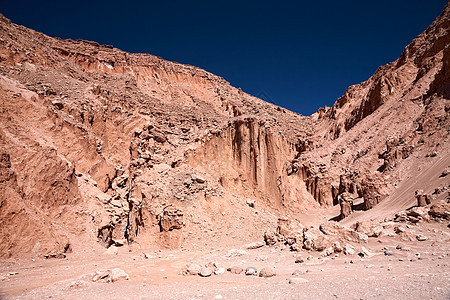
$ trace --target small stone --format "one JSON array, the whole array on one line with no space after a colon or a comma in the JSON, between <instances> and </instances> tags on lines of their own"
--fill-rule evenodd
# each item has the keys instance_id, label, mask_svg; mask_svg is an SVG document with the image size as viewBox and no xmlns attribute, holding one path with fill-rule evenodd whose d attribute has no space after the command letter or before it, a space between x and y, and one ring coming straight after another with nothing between
<instances>
[{"instance_id":1,"label":"small stone","mask_svg":"<svg viewBox=\"0 0 450 300\"><path fill-rule=\"evenodd\" d=\"M255 206L255 200L251 199L247 199L246 202L246 203L249 207L254 208Z\"/></svg>"},{"instance_id":2,"label":"small stone","mask_svg":"<svg viewBox=\"0 0 450 300\"><path fill-rule=\"evenodd\" d=\"M202 177L197 175L193 175L192 178L193 180L199 183L205 183L206 181L206 179Z\"/></svg>"},{"instance_id":3,"label":"small stone","mask_svg":"<svg viewBox=\"0 0 450 300\"><path fill-rule=\"evenodd\" d=\"M233 249L229 251L226 256L229 257L233 257L246 255L248 253L244 250L240 249Z\"/></svg>"},{"instance_id":4,"label":"small stone","mask_svg":"<svg viewBox=\"0 0 450 300\"><path fill-rule=\"evenodd\" d=\"M398 244L396 247L397 250L402 250L403 249L403 245L402 244Z\"/></svg>"},{"instance_id":5,"label":"small stone","mask_svg":"<svg viewBox=\"0 0 450 300\"><path fill-rule=\"evenodd\" d=\"M216 299L223 299L223 296L219 294L220 295L217 295L213 298Z\"/></svg>"},{"instance_id":6,"label":"small stone","mask_svg":"<svg viewBox=\"0 0 450 300\"><path fill-rule=\"evenodd\" d=\"M258 272L256 268L252 267L248 267L245 272L245 275L249 275L247 276L253 275L257 275L257 271Z\"/></svg>"},{"instance_id":7,"label":"small stone","mask_svg":"<svg viewBox=\"0 0 450 300\"><path fill-rule=\"evenodd\" d=\"M390 256L394 255L393 251L388 249L387 248L384 252L384 253L386 256Z\"/></svg>"},{"instance_id":8,"label":"small stone","mask_svg":"<svg viewBox=\"0 0 450 300\"><path fill-rule=\"evenodd\" d=\"M184 274L185 275L198 275L201 271L202 267L196 264L191 264L187 266L185 271Z\"/></svg>"},{"instance_id":9,"label":"small stone","mask_svg":"<svg viewBox=\"0 0 450 300\"><path fill-rule=\"evenodd\" d=\"M398 234L402 233L406 231L406 228L402 226L396 226L395 228L394 226L394 231Z\"/></svg>"},{"instance_id":10,"label":"small stone","mask_svg":"<svg viewBox=\"0 0 450 300\"><path fill-rule=\"evenodd\" d=\"M110 255L118 255L118 247L114 246L110 246L105 252L105 254Z\"/></svg>"},{"instance_id":11,"label":"small stone","mask_svg":"<svg viewBox=\"0 0 450 300\"><path fill-rule=\"evenodd\" d=\"M229 267L228 271L233 274L241 274L243 271L244 270L240 267L235 266L230 268Z\"/></svg>"},{"instance_id":12,"label":"small stone","mask_svg":"<svg viewBox=\"0 0 450 300\"><path fill-rule=\"evenodd\" d=\"M374 255L368 251L365 247L361 247L361 251L357 254L361 257L370 257Z\"/></svg>"},{"instance_id":13,"label":"small stone","mask_svg":"<svg viewBox=\"0 0 450 300\"><path fill-rule=\"evenodd\" d=\"M225 269L223 268L219 268L215 270L214 273L216 275L220 275L225 273Z\"/></svg>"},{"instance_id":14,"label":"small stone","mask_svg":"<svg viewBox=\"0 0 450 300\"><path fill-rule=\"evenodd\" d=\"M417 240L420 241L426 241L428 238L425 236L421 234L418 234L416 237Z\"/></svg>"},{"instance_id":15,"label":"small stone","mask_svg":"<svg viewBox=\"0 0 450 300\"><path fill-rule=\"evenodd\" d=\"M265 244L265 242L261 241L257 242L256 242L248 244L244 247L247 249L257 249L263 247Z\"/></svg>"},{"instance_id":16,"label":"small stone","mask_svg":"<svg viewBox=\"0 0 450 300\"><path fill-rule=\"evenodd\" d=\"M301 256L297 256L295 260L295 263L301 263L305 262L305 259Z\"/></svg>"},{"instance_id":17,"label":"small stone","mask_svg":"<svg viewBox=\"0 0 450 300\"><path fill-rule=\"evenodd\" d=\"M120 247L118 246L122 246L126 244L127 240L125 239L117 239L119 240L114 240L114 245Z\"/></svg>"},{"instance_id":18,"label":"small stone","mask_svg":"<svg viewBox=\"0 0 450 300\"><path fill-rule=\"evenodd\" d=\"M289 280L289 284L294 284L307 283L310 282L306 279L302 278L290 278Z\"/></svg>"},{"instance_id":19,"label":"small stone","mask_svg":"<svg viewBox=\"0 0 450 300\"><path fill-rule=\"evenodd\" d=\"M295 270L292 274L292 276L297 277L303 274L304 273L300 270Z\"/></svg>"},{"instance_id":20,"label":"small stone","mask_svg":"<svg viewBox=\"0 0 450 300\"><path fill-rule=\"evenodd\" d=\"M202 277L210 277L212 274L212 270L209 268L204 267L202 268L201 269L199 275Z\"/></svg>"},{"instance_id":21,"label":"small stone","mask_svg":"<svg viewBox=\"0 0 450 300\"><path fill-rule=\"evenodd\" d=\"M344 250L344 254L347 255L352 255L356 253L354 252L356 252L354 247L350 244L346 244L343 249Z\"/></svg>"},{"instance_id":22,"label":"small stone","mask_svg":"<svg viewBox=\"0 0 450 300\"><path fill-rule=\"evenodd\" d=\"M276 272L275 269L271 268L264 268L260 271L259 276L260 277L268 278L271 277L276 276Z\"/></svg>"},{"instance_id":23,"label":"small stone","mask_svg":"<svg viewBox=\"0 0 450 300\"><path fill-rule=\"evenodd\" d=\"M122 279L127 280L129 279L129 275L123 270L118 268L115 268L111 270L111 281L114 282L118 281Z\"/></svg>"}]
</instances>

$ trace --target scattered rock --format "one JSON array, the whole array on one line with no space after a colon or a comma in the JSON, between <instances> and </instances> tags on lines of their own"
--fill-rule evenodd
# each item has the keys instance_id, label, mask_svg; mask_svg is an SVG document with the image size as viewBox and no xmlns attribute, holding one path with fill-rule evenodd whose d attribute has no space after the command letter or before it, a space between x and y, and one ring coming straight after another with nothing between
<instances>
[{"instance_id":1,"label":"scattered rock","mask_svg":"<svg viewBox=\"0 0 450 300\"><path fill-rule=\"evenodd\" d=\"M449 173L450 175L450 167L448 167L444 169L441 174L440 177L444 177L448 175Z\"/></svg>"},{"instance_id":2,"label":"scattered rock","mask_svg":"<svg viewBox=\"0 0 450 300\"><path fill-rule=\"evenodd\" d=\"M303 274L304 273L300 270L295 270L292 274L292 276L297 277Z\"/></svg>"},{"instance_id":3,"label":"scattered rock","mask_svg":"<svg viewBox=\"0 0 450 300\"><path fill-rule=\"evenodd\" d=\"M101 271L97 271L93 274L92 281L95 282L100 282L98 281L105 282L115 282L123 279L124 280L128 280L129 278L128 274L123 270L118 268L115 268L111 270Z\"/></svg>"},{"instance_id":4,"label":"scattered rock","mask_svg":"<svg viewBox=\"0 0 450 300\"><path fill-rule=\"evenodd\" d=\"M56 109L61 110L64 108L64 104L60 101L55 100L51 102L53 103L52 104Z\"/></svg>"},{"instance_id":5,"label":"scattered rock","mask_svg":"<svg viewBox=\"0 0 450 300\"><path fill-rule=\"evenodd\" d=\"M384 252L384 253L386 256L390 256L394 255L393 251L388 249L387 248Z\"/></svg>"},{"instance_id":6,"label":"scattered rock","mask_svg":"<svg viewBox=\"0 0 450 300\"><path fill-rule=\"evenodd\" d=\"M417 218L422 219L426 219L428 216L428 209L424 207L414 207L407 211L407 215L411 217L411 216Z\"/></svg>"},{"instance_id":7,"label":"scattered rock","mask_svg":"<svg viewBox=\"0 0 450 300\"><path fill-rule=\"evenodd\" d=\"M271 246L276 244L278 239L276 235L276 233L272 232L265 232L264 235L264 240L267 245Z\"/></svg>"},{"instance_id":8,"label":"scattered rock","mask_svg":"<svg viewBox=\"0 0 450 300\"><path fill-rule=\"evenodd\" d=\"M251 199L247 199L246 202L246 203L249 207L254 208L255 206L255 200Z\"/></svg>"},{"instance_id":9,"label":"scattered rock","mask_svg":"<svg viewBox=\"0 0 450 300\"><path fill-rule=\"evenodd\" d=\"M297 256L295 259L295 263L301 263L305 262L305 259L301 256Z\"/></svg>"},{"instance_id":10,"label":"scattered rock","mask_svg":"<svg viewBox=\"0 0 450 300\"><path fill-rule=\"evenodd\" d=\"M60 252L52 252L43 256L47 259L53 258L60 259L66 258L66 255L64 253Z\"/></svg>"},{"instance_id":11,"label":"scattered rock","mask_svg":"<svg viewBox=\"0 0 450 300\"><path fill-rule=\"evenodd\" d=\"M205 183L206 181L206 179L198 175L193 175L192 178L192 180L197 182L200 183Z\"/></svg>"},{"instance_id":12,"label":"scattered rock","mask_svg":"<svg viewBox=\"0 0 450 300\"><path fill-rule=\"evenodd\" d=\"M244 270L240 267L235 266L228 269L228 271L232 274L241 274L243 271Z\"/></svg>"},{"instance_id":13,"label":"scattered rock","mask_svg":"<svg viewBox=\"0 0 450 300\"><path fill-rule=\"evenodd\" d=\"M233 257L246 255L248 253L244 250L240 249L234 249L230 250L227 254L226 257Z\"/></svg>"},{"instance_id":14,"label":"scattered rock","mask_svg":"<svg viewBox=\"0 0 450 300\"><path fill-rule=\"evenodd\" d=\"M245 271L245 275L257 275L257 269L253 267L248 267Z\"/></svg>"},{"instance_id":15,"label":"scattered rock","mask_svg":"<svg viewBox=\"0 0 450 300\"><path fill-rule=\"evenodd\" d=\"M255 249L263 247L265 244L264 242L260 241L261 242L256 242L248 244L244 247L247 249Z\"/></svg>"},{"instance_id":16,"label":"scattered rock","mask_svg":"<svg viewBox=\"0 0 450 300\"><path fill-rule=\"evenodd\" d=\"M310 281L308 280L303 278L299 278L298 277L294 278L290 278L289 280L289 284L294 284L307 283Z\"/></svg>"},{"instance_id":17,"label":"scattered rock","mask_svg":"<svg viewBox=\"0 0 450 300\"><path fill-rule=\"evenodd\" d=\"M259 274L259 277L263 277L266 278L276 276L276 272L275 269L271 268L265 268L261 269L261 270Z\"/></svg>"},{"instance_id":18,"label":"scattered rock","mask_svg":"<svg viewBox=\"0 0 450 300\"><path fill-rule=\"evenodd\" d=\"M325 234L331 236L335 236L339 238L341 238L350 242L366 242L368 241L368 237L367 235L363 233L357 232L347 227L341 225L336 222L326 222L328 223L321 224L320 227L320 231L321 231Z\"/></svg>"},{"instance_id":19,"label":"scattered rock","mask_svg":"<svg viewBox=\"0 0 450 300\"><path fill-rule=\"evenodd\" d=\"M118 247L114 246L110 246L105 252L105 254L110 255L118 255Z\"/></svg>"},{"instance_id":20,"label":"scattered rock","mask_svg":"<svg viewBox=\"0 0 450 300\"><path fill-rule=\"evenodd\" d=\"M383 227L378 224L371 221L360 221L355 224L355 231L366 235L369 237L378 237L382 234L383 230Z\"/></svg>"},{"instance_id":21,"label":"scattered rock","mask_svg":"<svg viewBox=\"0 0 450 300\"><path fill-rule=\"evenodd\" d=\"M395 226L394 229L395 233L399 234L405 232L406 230L407 229L403 226Z\"/></svg>"},{"instance_id":22,"label":"scattered rock","mask_svg":"<svg viewBox=\"0 0 450 300\"><path fill-rule=\"evenodd\" d=\"M201 272L202 268L200 265L195 264L191 264L189 265L188 265L183 273L185 275L197 275Z\"/></svg>"},{"instance_id":23,"label":"scattered rock","mask_svg":"<svg viewBox=\"0 0 450 300\"><path fill-rule=\"evenodd\" d=\"M397 250L402 250L403 249L403 245L402 244L398 244L396 247Z\"/></svg>"},{"instance_id":24,"label":"scattered rock","mask_svg":"<svg viewBox=\"0 0 450 300\"><path fill-rule=\"evenodd\" d=\"M117 239L119 240L114 240L114 245L118 247L121 246L125 245L127 242L127 240L125 239Z\"/></svg>"},{"instance_id":25,"label":"scattered rock","mask_svg":"<svg viewBox=\"0 0 450 300\"><path fill-rule=\"evenodd\" d=\"M434 204L430 207L429 214L430 215L436 218L439 218L450 219L450 204L449 202L441 201L435 204Z\"/></svg>"},{"instance_id":26,"label":"scattered rock","mask_svg":"<svg viewBox=\"0 0 450 300\"><path fill-rule=\"evenodd\" d=\"M121 279L128 280L129 278L128 274L123 270L118 268L115 268L111 270L111 281L114 282L121 280Z\"/></svg>"},{"instance_id":27,"label":"scattered rock","mask_svg":"<svg viewBox=\"0 0 450 300\"><path fill-rule=\"evenodd\" d=\"M225 269L223 268L219 268L215 270L214 273L216 275L220 275L225 273Z\"/></svg>"},{"instance_id":28,"label":"scattered rock","mask_svg":"<svg viewBox=\"0 0 450 300\"><path fill-rule=\"evenodd\" d=\"M416 239L419 241L426 241L428 238L426 236L422 234L418 234L417 236L416 234Z\"/></svg>"},{"instance_id":29,"label":"scattered rock","mask_svg":"<svg viewBox=\"0 0 450 300\"><path fill-rule=\"evenodd\" d=\"M210 268L204 267L202 268L201 269L199 275L202 277L210 277L212 274L212 270Z\"/></svg>"},{"instance_id":30,"label":"scattered rock","mask_svg":"<svg viewBox=\"0 0 450 300\"><path fill-rule=\"evenodd\" d=\"M374 255L364 247L361 247L361 251L357 254L361 257L371 257Z\"/></svg>"},{"instance_id":31,"label":"scattered rock","mask_svg":"<svg viewBox=\"0 0 450 300\"><path fill-rule=\"evenodd\" d=\"M322 251L327 248L331 246L331 240L322 232L316 228L310 228L304 232L304 245L303 247L307 250L313 250Z\"/></svg>"},{"instance_id":32,"label":"scattered rock","mask_svg":"<svg viewBox=\"0 0 450 300\"><path fill-rule=\"evenodd\" d=\"M350 244L346 244L343 249L344 254L347 255L354 255L356 251L355 247L354 247Z\"/></svg>"}]
</instances>

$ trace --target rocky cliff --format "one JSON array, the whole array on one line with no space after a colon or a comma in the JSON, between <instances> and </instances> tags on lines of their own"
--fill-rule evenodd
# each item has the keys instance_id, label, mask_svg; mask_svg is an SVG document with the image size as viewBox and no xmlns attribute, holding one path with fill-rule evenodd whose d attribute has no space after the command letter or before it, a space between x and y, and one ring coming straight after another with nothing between
<instances>
[{"instance_id":1,"label":"rocky cliff","mask_svg":"<svg viewBox=\"0 0 450 300\"><path fill-rule=\"evenodd\" d=\"M368 210L390 197L401 183L415 176L419 178L422 168L439 161L445 168L448 161L449 95L449 5L429 28L409 45L398 60L381 68L366 82L350 87L332 108L323 108L310 117L302 116L253 97L233 87L222 78L195 67L166 61L152 55L127 53L115 48L88 41L60 40L12 23L4 17L0 17L0 136L1 242L0 255L7 256L25 252L59 256L83 243L100 244L107 247L127 243L132 247L203 247L211 243L237 244L263 237L263 232L276 228L279 215L302 221L315 210L327 217L328 209L345 201L362 201L363 205L349 208ZM432 189L449 183L437 181L426 187ZM405 194L404 203L409 203L409 194Z\"/></svg>"}]
</instances>

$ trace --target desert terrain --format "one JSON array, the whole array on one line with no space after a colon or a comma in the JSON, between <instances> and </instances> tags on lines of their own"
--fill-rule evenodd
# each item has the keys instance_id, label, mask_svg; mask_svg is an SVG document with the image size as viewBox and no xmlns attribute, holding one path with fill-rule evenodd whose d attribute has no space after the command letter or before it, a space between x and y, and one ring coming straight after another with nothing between
<instances>
[{"instance_id":1,"label":"desert terrain","mask_svg":"<svg viewBox=\"0 0 450 300\"><path fill-rule=\"evenodd\" d=\"M448 3L433 23L407 46L397 60L379 68L367 81L349 87L333 106L321 108L312 116L303 116L254 97L232 86L224 79L199 68L168 61L149 54L130 53L91 41L53 38L0 17L0 299L246 299L434 299L450 299L450 7Z\"/></svg>"}]
</instances>

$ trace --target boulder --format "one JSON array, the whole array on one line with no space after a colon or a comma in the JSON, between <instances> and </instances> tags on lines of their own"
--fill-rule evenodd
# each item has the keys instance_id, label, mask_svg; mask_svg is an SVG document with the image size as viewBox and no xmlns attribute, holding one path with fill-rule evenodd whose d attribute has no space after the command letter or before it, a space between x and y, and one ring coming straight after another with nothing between
<instances>
[{"instance_id":1,"label":"boulder","mask_svg":"<svg viewBox=\"0 0 450 300\"><path fill-rule=\"evenodd\" d=\"M357 232L347 227L341 225L336 222L326 222L328 223L321 224L320 227L321 232L322 232L327 235L332 236L351 242L367 242L368 238L368 236L367 235L363 233Z\"/></svg>"},{"instance_id":2,"label":"boulder","mask_svg":"<svg viewBox=\"0 0 450 300\"><path fill-rule=\"evenodd\" d=\"M191 264L189 265L188 265L183 273L185 275L198 275L201 271L202 267L200 265L196 264Z\"/></svg>"},{"instance_id":3,"label":"boulder","mask_svg":"<svg viewBox=\"0 0 450 300\"><path fill-rule=\"evenodd\" d=\"M276 276L276 272L274 268L265 268L261 269L261 270L259 274L259 277L269 278L270 277Z\"/></svg>"},{"instance_id":4,"label":"boulder","mask_svg":"<svg viewBox=\"0 0 450 300\"><path fill-rule=\"evenodd\" d=\"M358 254L359 256L364 257L371 257L374 255L371 252L364 247L361 247L361 251Z\"/></svg>"},{"instance_id":5,"label":"boulder","mask_svg":"<svg viewBox=\"0 0 450 300\"><path fill-rule=\"evenodd\" d=\"M128 274L123 270L118 268L115 268L111 270L111 281L114 282L121 280L128 280L129 278Z\"/></svg>"},{"instance_id":6,"label":"boulder","mask_svg":"<svg viewBox=\"0 0 450 300\"><path fill-rule=\"evenodd\" d=\"M430 207L429 214L430 215L433 217L437 218L450 219L450 203L449 203L445 201L441 201L435 204L434 204Z\"/></svg>"},{"instance_id":7,"label":"boulder","mask_svg":"<svg viewBox=\"0 0 450 300\"><path fill-rule=\"evenodd\" d=\"M380 225L371 221L358 221L355 225L355 231L366 235L369 237L377 237L381 235L383 231L383 227Z\"/></svg>"},{"instance_id":8,"label":"boulder","mask_svg":"<svg viewBox=\"0 0 450 300\"><path fill-rule=\"evenodd\" d=\"M265 232L264 235L264 240L267 245L271 246L276 244L278 240L276 233L272 232Z\"/></svg>"},{"instance_id":9,"label":"boulder","mask_svg":"<svg viewBox=\"0 0 450 300\"><path fill-rule=\"evenodd\" d=\"M279 218L278 222L277 231L278 239L283 241L289 245L297 244L302 245L303 241L303 236L304 226L296 220L290 220L287 218Z\"/></svg>"},{"instance_id":10,"label":"boulder","mask_svg":"<svg viewBox=\"0 0 450 300\"><path fill-rule=\"evenodd\" d=\"M354 247L350 244L345 244L343 248L343 251L345 255L354 255L356 251L355 247Z\"/></svg>"},{"instance_id":11,"label":"boulder","mask_svg":"<svg viewBox=\"0 0 450 300\"><path fill-rule=\"evenodd\" d=\"M105 282L115 282L121 280L128 280L129 278L128 274L123 270L118 268L113 268L115 269L102 271L97 271L93 274L92 279L93 282L100 282L98 281Z\"/></svg>"},{"instance_id":12,"label":"boulder","mask_svg":"<svg viewBox=\"0 0 450 300\"><path fill-rule=\"evenodd\" d=\"M429 210L425 207L414 207L407 211L407 213L408 217L412 217L417 218L420 220L425 219L428 217L428 212Z\"/></svg>"},{"instance_id":13,"label":"boulder","mask_svg":"<svg viewBox=\"0 0 450 300\"><path fill-rule=\"evenodd\" d=\"M313 250L322 251L327 248L331 246L332 241L319 230L316 228L310 228L304 232L304 245L303 247L307 250Z\"/></svg>"}]
</instances>

